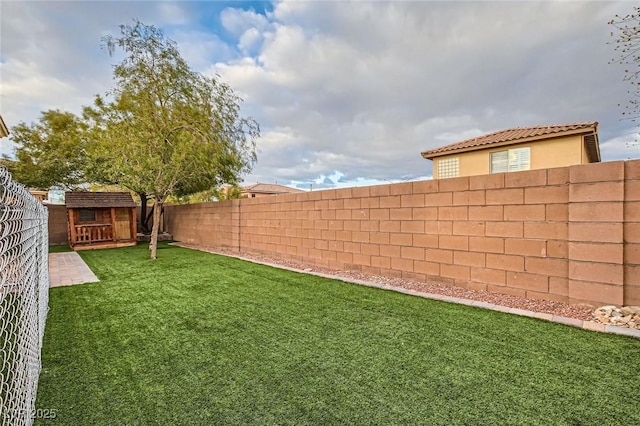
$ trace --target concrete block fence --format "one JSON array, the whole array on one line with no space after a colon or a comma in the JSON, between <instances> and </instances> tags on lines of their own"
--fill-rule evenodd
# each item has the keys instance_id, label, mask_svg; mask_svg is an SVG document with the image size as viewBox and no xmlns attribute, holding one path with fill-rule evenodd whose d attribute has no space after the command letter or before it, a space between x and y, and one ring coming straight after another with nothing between
<instances>
[{"instance_id":1,"label":"concrete block fence","mask_svg":"<svg viewBox=\"0 0 640 426\"><path fill-rule=\"evenodd\" d=\"M444 284L569 303L640 305L640 160L582 165L562 168L320 191L232 201L165 207L165 228L178 241L226 248L241 252L253 252L328 267L424 281L436 281Z\"/></svg>"}]
</instances>

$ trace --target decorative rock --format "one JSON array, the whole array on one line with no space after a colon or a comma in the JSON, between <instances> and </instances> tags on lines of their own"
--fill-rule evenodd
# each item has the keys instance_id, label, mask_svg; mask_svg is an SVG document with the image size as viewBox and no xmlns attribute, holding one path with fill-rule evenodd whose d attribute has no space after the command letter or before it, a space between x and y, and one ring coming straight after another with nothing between
<instances>
[{"instance_id":1,"label":"decorative rock","mask_svg":"<svg viewBox=\"0 0 640 426\"><path fill-rule=\"evenodd\" d=\"M619 308L615 306L610 305L598 308L593 311L593 316L596 322L630 328L640 329L640 307L634 306L623 307Z\"/></svg>"},{"instance_id":2,"label":"decorative rock","mask_svg":"<svg viewBox=\"0 0 640 426\"><path fill-rule=\"evenodd\" d=\"M640 314L640 306L628 306L620 308L620 312L624 314L625 316L627 315Z\"/></svg>"},{"instance_id":3,"label":"decorative rock","mask_svg":"<svg viewBox=\"0 0 640 426\"><path fill-rule=\"evenodd\" d=\"M603 306L597 309L598 310L609 310L611 311L617 309L617 307L613 305L606 305L608 306Z\"/></svg>"}]
</instances>

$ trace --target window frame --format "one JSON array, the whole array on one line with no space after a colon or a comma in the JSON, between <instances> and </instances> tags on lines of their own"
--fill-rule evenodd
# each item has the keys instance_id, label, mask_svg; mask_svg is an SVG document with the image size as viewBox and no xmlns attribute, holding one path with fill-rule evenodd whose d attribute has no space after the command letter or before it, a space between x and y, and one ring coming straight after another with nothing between
<instances>
[{"instance_id":1,"label":"window frame","mask_svg":"<svg viewBox=\"0 0 640 426\"><path fill-rule=\"evenodd\" d=\"M531 170L531 147L520 147L518 148L511 148L504 150L489 152L489 170L490 174L505 173ZM499 154L504 155L506 154L506 158L496 160L506 164L498 170L494 170L494 156ZM526 161L522 161L522 156L517 154L519 152L523 152L526 151Z\"/></svg>"},{"instance_id":2,"label":"window frame","mask_svg":"<svg viewBox=\"0 0 640 426\"><path fill-rule=\"evenodd\" d=\"M78 223L87 223L96 222L97 220L97 209L93 208L81 208L77 210L78 212ZM83 213L85 214L89 212L93 213L93 219L91 220L84 220L87 218L83 218Z\"/></svg>"}]
</instances>

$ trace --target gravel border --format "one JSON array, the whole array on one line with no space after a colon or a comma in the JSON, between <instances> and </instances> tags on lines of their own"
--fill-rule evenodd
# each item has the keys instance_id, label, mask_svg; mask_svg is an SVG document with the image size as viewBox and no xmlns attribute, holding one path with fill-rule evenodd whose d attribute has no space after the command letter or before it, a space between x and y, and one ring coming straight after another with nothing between
<instances>
[{"instance_id":1,"label":"gravel border","mask_svg":"<svg viewBox=\"0 0 640 426\"><path fill-rule=\"evenodd\" d=\"M437 283L421 282L405 279L380 276L353 271L338 270L247 252L239 252L225 248L175 242L172 245L236 258L264 265L322 277L341 280L346 282L394 291L426 298L488 309L560 323L588 330L632 336L640 339L640 330L608 325L593 321L593 308L589 306L568 304L544 300L532 299L480 290L475 290L443 285Z\"/></svg>"}]
</instances>

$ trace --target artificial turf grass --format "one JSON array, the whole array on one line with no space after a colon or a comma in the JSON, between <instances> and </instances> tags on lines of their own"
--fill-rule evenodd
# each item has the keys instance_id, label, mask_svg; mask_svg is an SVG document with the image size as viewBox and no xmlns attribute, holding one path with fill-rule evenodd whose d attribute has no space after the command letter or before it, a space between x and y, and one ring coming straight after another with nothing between
<instances>
[{"instance_id":1,"label":"artificial turf grass","mask_svg":"<svg viewBox=\"0 0 640 426\"><path fill-rule=\"evenodd\" d=\"M149 261L146 246L80 253L102 282L51 289L37 408L56 408L58 424L399 424L554 424L639 423L637 406L639 341L628 337L599 334L533 319L439 302L258 265L225 257L161 244L157 261Z\"/></svg>"},{"instance_id":2,"label":"artificial turf grass","mask_svg":"<svg viewBox=\"0 0 640 426\"><path fill-rule=\"evenodd\" d=\"M50 253L54 253L69 252L73 251L70 247L69 245L65 244L61 245L52 245L48 247L49 254Z\"/></svg>"}]
</instances>

